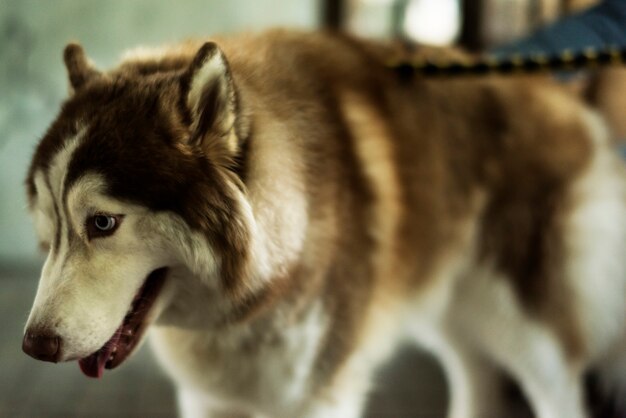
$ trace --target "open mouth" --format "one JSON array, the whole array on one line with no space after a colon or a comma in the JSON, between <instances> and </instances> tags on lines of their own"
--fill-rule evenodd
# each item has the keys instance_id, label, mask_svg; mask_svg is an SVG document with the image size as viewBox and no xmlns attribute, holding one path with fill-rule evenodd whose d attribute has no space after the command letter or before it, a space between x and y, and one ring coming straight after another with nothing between
<instances>
[{"instance_id":1,"label":"open mouth","mask_svg":"<svg viewBox=\"0 0 626 418\"><path fill-rule=\"evenodd\" d=\"M100 378L105 369L113 369L123 362L133 351L141 340L141 338L147 327L148 323L146 319L163 285L168 268L161 268L154 271L149 275L133 300L131 306L122 323L117 329L113 335L100 349L88 356L79 360L79 365L83 373L89 377Z\"/></svg>"}]
</instances>

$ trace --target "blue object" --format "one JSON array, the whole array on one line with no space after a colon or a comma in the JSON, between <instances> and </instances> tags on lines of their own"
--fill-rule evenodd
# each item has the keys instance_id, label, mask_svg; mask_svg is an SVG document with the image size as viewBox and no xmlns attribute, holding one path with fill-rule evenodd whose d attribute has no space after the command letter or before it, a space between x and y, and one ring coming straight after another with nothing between
<instances>
[{"instance_id":1,"label":"blue object","mask_svg":"<svg viewBox=\"0 0 626 418\"><path fill-rule=\"evenodd\" d=\"M626 46L626 0L605 0L601 3L583 12L568 16L536 32L527 38L495 48L491 52L498 56L502 56L514 53L530 54L535 53L557 54L565 49L576 50L581 50L589 47L598 48L609 46Z\"/></svg>"},{"instance_id":2,"label":"blue object","mask_svg":"<svg viewBox=\"0 0 626 418\"><path fill-rule=\"evenodd\" d=\"M598 5L580 13L568 16L536 32L532 35L515 42L504 45L489 51L498 58L517 53L528 55L535 53L542 53L550 55L556 55L565 50L579 51L589 47L599 49L609 46L615 46L622 47L626 46L626 0L605 0ZM626 162L626 145L622 145L617 149ZM561 73L559 77L567 77L566 73Z\"/></svg>"}]
</instances>

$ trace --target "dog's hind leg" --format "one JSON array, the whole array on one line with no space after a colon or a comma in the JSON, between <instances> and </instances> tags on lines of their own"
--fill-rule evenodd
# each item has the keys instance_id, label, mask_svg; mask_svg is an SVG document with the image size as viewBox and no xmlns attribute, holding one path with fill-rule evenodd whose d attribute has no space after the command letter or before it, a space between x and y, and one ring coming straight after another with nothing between
<instances>
[{"instance_id":1,"label":"dog's hind leg","mask_svg":"<svg viewBox=\"0 0 626 418\"><path fill-rule=\"evenodd\" d=\"M510 340L511 346L503 342L493 344L490 351L503 365L521 386L537 416L541 418L557 418L561 417L582 418L586 416L583 405L581 368L568 363L561 348L554 337L543 330L531 330L530 332L518 331L517 337Z\"/></svg>"},{"instance_id":2,"label":"dog's hind leg","mask_svg":"<svg viewBox=\"0 0 626 418\"><path fill-rule=\"evenodd\" d=\"M459 299L454 311L455 325L459 332L472 339L473 343L490 358L501 366L521 387L536 415L540 418L585 418L582 394L582 367L569 361L557 336L544 324L528 317L519 305L508 282L502 278L487 274L479 274L464 282L458 290Z\"/></svg>"},{"instance_id":3,"label":"dog's hind leg","mask_svg":"<svg viewBox=\"0 0 626 418\"><path fill-rule=\"evenodd\" d=\"M417 344L431 353L437 358L441 365L445 374L449 390L449 400L447 410L447 418L498 418L506 416L502 393L502 375L494 363L490 362L445 325L430 324L414 321L410 327L410 335Z\"/></svg>"},{"instance_id":4,"label":"dog's hind leg","mask_svg":"<svg viewBox=\"0 0 626 418\"><path fill-rule=\"evenodd\" d=\"M624 325L626 274L623 256L626 249L626 185L622 163L607 146L607 135L601 121L589 114L589 129L595 144L589 166L564 191L561 207L553 225L560 234L550 246L561 241L561 255L547 260L551 267L544 278L550 285L534 296L543 298L544 308L549 308L549 316L523 305L511 281L486 260L468 271L455 289L452 304L455 328L469 338L483 351L502 366L520 385L535 412L541 418L586 417L582 393L583 374L588 366L615 344ZM569 336L574 336L573 341L566 342Z\"/></svg>"}]
</instances>

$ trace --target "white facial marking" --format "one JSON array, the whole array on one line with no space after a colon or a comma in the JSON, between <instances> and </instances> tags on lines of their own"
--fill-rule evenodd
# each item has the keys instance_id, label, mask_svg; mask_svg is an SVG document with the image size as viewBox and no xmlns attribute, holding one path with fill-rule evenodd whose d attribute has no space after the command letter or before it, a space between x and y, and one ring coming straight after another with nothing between
<instances>
[{"instance_id":1,"label":"white facial marking","mask_svg":"<svg viewBox=\"0 0 626 418\"><path fill-rule=\"evenodd\" d=\"M50 191L55 211L56 221L56 227L60 230L55 232L55 238L58 234L59 241L53 243L52 254L52 261L64 258L63 254L68 250L67 229L69 222L63 201L63 197L65 190L65 180L67 175L70 162L74 153L84 138L86 128L81 128L75 136L66 140L64 145L51 160L47 174L47 183L50 187Z\"/></svg>"},{"instance_id":2,"label":"white facial marking","mask_svg":"<svg viewBox=\"0 0 626 418\"><path fill-rule=\"evenodd\" d=\"M37 192L36 197L36 201L31 209L31 213L33 217L36 231L40 242L47 244L48 248L52 244L54 239L56 218L53 198L46 182L43 170L37 170L33 176L35 187Z\"/></svg>"},{"instance_id":3,"label":"white facial marking","mask_svg":"<svg viewBox=\"0 0 626 418\"><path fill-rule=\"evenodd\" d=\"M84 357L98 350L113 334L120 325L134 297L148 275L157 268L166 267L170 261L168 257L172 252L167 245L166 238L155 231L155 220L146 208L118 201L105 195L106 185L104 178L95 174L87 174L77 180L67 192L67 203L57 202L57 206L68 208L60 222L52 225L54 229L61 227L62 244L56 257L50 255L45 263L27 328L43 328L62 337L62 360ZM123 221L111 236L88 239L85 229L86 219L97 212L123 215ZM52 178L59 182L64 181L66 174L58 165L65 158L61 155L54 159ZM38 211L50 213L45 192L38 201ZM64 194L63 187L51 183L56 192L50 194L52 200ZM71 227L76 232L70 235L67 230Z\"/></svg>"}]
</instances>

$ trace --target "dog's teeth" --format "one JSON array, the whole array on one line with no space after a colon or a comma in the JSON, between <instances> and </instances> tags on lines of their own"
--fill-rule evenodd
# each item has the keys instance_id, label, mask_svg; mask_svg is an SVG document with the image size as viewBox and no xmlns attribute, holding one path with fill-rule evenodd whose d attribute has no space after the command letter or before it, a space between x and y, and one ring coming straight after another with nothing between
<instances>
[{"instance_id":1,"label":"dog's teeth","mask_svg":"<svg viewBox=\"0 0 626 418\"><path fill-rule=\"evenodd\" d=\"M115 346L112 351L112 353L116 353L117 351L117 346Z\"/></svg>"},{"instance_id":2,"label":"dog's teeth","mask_svg":"<svg viewBox=\"0 0 626 418\"><path fill-rule=\"evenodd\" d=\"M111 361L114 359L114 356L112 355L111 354L108 360Z\"/></svg>"}]
</instances>

